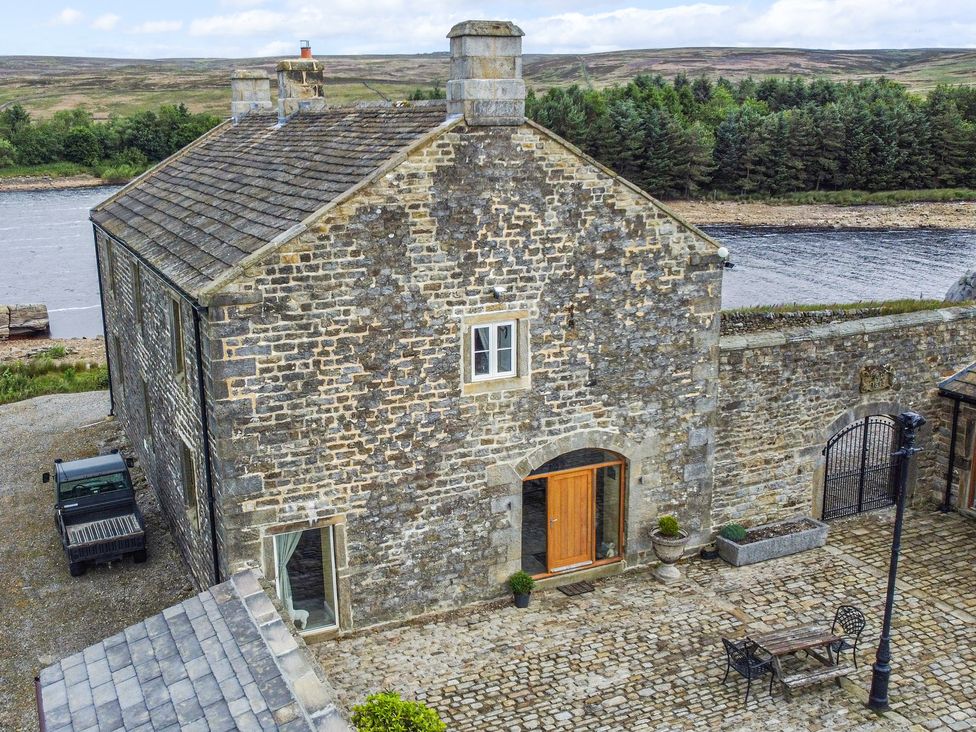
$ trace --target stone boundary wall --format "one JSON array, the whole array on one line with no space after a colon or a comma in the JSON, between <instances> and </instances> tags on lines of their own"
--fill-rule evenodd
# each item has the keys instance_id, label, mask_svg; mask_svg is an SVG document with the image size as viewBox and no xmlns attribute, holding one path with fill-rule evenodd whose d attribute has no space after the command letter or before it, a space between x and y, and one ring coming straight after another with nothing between
<instances>
[{"instance_id":1,"label":"stone boundary wall","mask_svg":"<svg viewBox=\"0 0 976 732\"><path fill-rule=\"evenodd\" d=\"M723 336L720 341L719 402L712 528L734 520L750 526L800 513L819 517L822 503L823 449L830 436L861 417L913 409L929 420L919 440L924 450L917 459L915 496L936 498L944 491L952 402L938 395L937 383L976 359L976 307L958 307L857 320L807 328Z\"/></svg>"},{"instance_id":2,"label":"stone boundary wall","mask_svg":"<svg viewBox=\"0 0 976 732\"><path fill-rule=\"evenodd\" d=\"M827 309L807 311L778 312L746 311L722 311L721 335L741 335L769 331L777 331L801 327L811 327L817 325L825 325L884 316L881 306L852 309Z\"/></svg>"}]
</instances>

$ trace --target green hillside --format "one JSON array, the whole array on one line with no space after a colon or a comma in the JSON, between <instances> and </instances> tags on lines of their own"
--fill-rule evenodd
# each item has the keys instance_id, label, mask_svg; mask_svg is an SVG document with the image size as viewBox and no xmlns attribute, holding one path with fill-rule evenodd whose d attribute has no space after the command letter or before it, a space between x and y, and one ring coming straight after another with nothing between
<instances>
[{"instance_id":1,"label":"green hillside","mask_svg":"<svg viewBox=\"0 0 976 732\"><path fill-rule=\"evenodd\" d=\"M839 80L885 76L921 93L940 83L976 84L976 49L932 49L840 51L758 48L681 48L636 50L584 55L525 55L524 67L527 84L538 93L575 84L599 88L625 83L641 72L671 77L680 73L738 80L750 76L819 76ZM236 68L262 68L273 71L276 58L136 60L52 57L0 56L0 106L19 101L35 116L44 117L58 110L82 106L100 118L183 101L191 111L225 115L229 106L229 73ZM319 56L327 68L329 98L337 103L380 98L402 98L415 88L445 83L448 73L448 55L442 54L371 56Z\"/></svg>"}]
</instances>

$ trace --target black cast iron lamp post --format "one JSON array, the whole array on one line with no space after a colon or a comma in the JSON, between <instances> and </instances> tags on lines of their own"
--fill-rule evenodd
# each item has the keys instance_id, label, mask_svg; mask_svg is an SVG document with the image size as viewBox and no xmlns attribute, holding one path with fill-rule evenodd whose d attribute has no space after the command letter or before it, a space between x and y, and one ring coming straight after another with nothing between
<instances>
[{"instance_id":1,"label":"black cast iron lamp post","mask_svg":"<svg viewBox=\"0 0 976 732\"><path fill-rule=\"evenodd\" d=\"M901 456L895 524L891 552L883 626L873 669L871 688L868 703L869 707L876 710L886 710L889 706L888 691L891 669L890 637L897 571L910 465L913 455L921 449L914 446L918 431L927 421L920 415L914 412L903 412L897 419L902 428L901 448L894 454Z\"/></svg>"}]
</instances>

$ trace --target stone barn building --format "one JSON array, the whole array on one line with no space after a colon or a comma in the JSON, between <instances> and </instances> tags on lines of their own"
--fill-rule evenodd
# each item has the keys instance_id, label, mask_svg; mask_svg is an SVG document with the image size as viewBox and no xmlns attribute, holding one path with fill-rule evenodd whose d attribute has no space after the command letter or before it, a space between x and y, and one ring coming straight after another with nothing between
<instances>
[{"instance_id":1,"label":"stone barn building","mask_svg":"<svg viewBox=\"0 0 976 732\"><path fill-rule=\"evenodd\" d=\"M520 568L545 578L613 572L646 560L657 515L677 509L695 536L708 534L712 486L722 260L716 243L666 210L656 200L525 117L520 30L509 22L462 22L451 31L451 74L446 102L331 108L322 100L324 66L310 57L278 64L279 110L273 112L267 84L253 74L234 74L234 117L118 192L92 211L104 307L114 409L166 508L196 581L205 587L246 566L260 567L276 586L300 629L331 633L501 595L505 578Z\"/></svg>"},{"instance_id":2,"label":"stone barn building","mask_svg":"<svg viewBox=\"0 0 976 732\"><path fill-rule=\"evenodd\" d=\"M650 534L662 513L676 513L698 546L726 521L754 524L799 514L838 517L891 504L896 413L911 408L929 419L916 469L922 497L946 495L961 508L976 507L976 444L971 383L976 311L972 306L884 317L752 325L719 336L723 250L645 193L524 116L520 30L508 22L468 21L452 29L448 101L328 107L323 65L309 56L279 63L277 111L266 75L238 71L232 78L232 118L93 209L114 408L165 508L197 584L207 587L244 568L261 568L299 629L316 637L501 596L505 579L520 568L552 584L621 571L650 561Z\"/></svg>"}]
</instances>

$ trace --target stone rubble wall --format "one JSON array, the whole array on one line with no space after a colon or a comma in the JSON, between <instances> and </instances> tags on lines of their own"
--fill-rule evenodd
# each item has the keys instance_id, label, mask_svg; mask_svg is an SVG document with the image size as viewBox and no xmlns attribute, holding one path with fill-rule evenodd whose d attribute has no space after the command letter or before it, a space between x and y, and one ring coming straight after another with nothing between
<instances>
[{"instance_id":1,"label":"stone rubble wall","mask_svg":"<svg viewBox=\"0 0 976 732\"><path fill-rule=\"evenodd\" d=\"M819 517L823 485L823 449L830 436L857 419L874 414L895 414L911 408L929 420L919 440L924 450L917 458L915 499L937 499L944 492L952 402L938 395L937 383L973 361L976 338L976 308L957 307L780 331L723 336L720 341L719 402L712 523L716 527L733 520L750 526L800 513Z\"/></svg>"},{"instance_id":2,"label":"stone rubble wall","mask_svg":"<svg viewBox=\"0 0 976 732\"><path fill-rule=\"evenodd\" d=\"M334 524L341 624L348 629L503 595L503 580L520 566L521 476L547 459L580 446L619 450L630 460L626 550L630 563L649 557L649 533L660 512L675 511L695 534L707 533L713 456L721 269L715 245L660 210L652 201L532 126L474 128L461 125L432 139L391 171L366 185L259 264L254 264L210 306L215 410L216 470L231 568L260 565L273 576L271 532ZM462 388L462 319L487 313L520 312L529 329L532 383L524 387L467 393Z\"/></svg>"},{"instance_id":3,"label":"stone rubble wall","mask_svg":"<svg viewBox=\"0 0 976 732\"><path fill-rule=\"evenodd\" d=\"M157 494L174 536L198 588L205 588L213 584L213 569L197 374L192 310L184 301L182 309L184 372L178 377L173 366L171 339L171 300L177 293L125 249L98 231L96 238L96 250L101 271L114 411L129 439L150 484ZM184 442L190 449L195 467L199 520L187 510L181 467L181 447ZM140 266L144 325L140 329L135 314L134 269ZM152 436L146 434L146 407L142 390L143 380L147 386L152 427ZM111 248L114 276L110 282L107 258Z\"/></svg>"}]
</instances>

